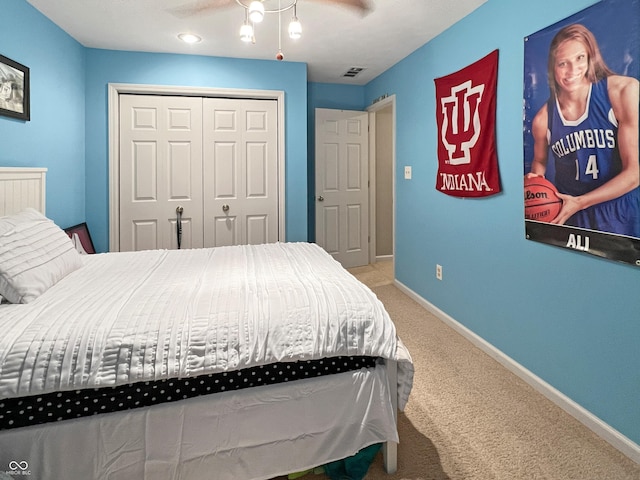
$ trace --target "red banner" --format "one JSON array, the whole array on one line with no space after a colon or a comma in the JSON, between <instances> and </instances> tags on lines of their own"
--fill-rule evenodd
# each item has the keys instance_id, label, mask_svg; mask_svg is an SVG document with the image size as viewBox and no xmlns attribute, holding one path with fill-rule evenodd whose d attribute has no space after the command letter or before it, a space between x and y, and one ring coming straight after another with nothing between
<instances>
[{"instance_id":1,"label":"red banner","mask_svg":"<svg viewBox=\"0 0 640 480\"><path fill-rule=\"evenodd\" d=\"M498 58L498 49L485 57L459 71L444 77L435 79L436 101L436 116L438 132L438 161L439 165L436 184L436 189L446 194L458 197L481 197L493 195L501 192L495 140L495 122Z\"/></svg>"}]
</instances>

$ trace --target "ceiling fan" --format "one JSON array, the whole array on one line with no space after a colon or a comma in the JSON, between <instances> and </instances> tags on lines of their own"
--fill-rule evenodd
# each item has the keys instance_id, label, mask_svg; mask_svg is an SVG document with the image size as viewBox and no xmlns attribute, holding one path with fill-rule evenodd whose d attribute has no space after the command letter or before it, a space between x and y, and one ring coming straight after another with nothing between
<instances>
[{"instance_id":1,"label":"ceiling fan","mask_svg":"<svg viewBox=\"0 0 640 480\"><path fill-rule=\"evenodd\" d=\"M248 0L200 0L188 5L169 10L175 15L181 17L186 17L209 12L217 9L226 8L234 5L239 4L247 8L251 2ZM367 13L370 9L370 1L366 0L312 0L324 3L331 3L355 9L363 14ZM273 0L259 0L264 4L275 4Z\"/></svg>"},{"instance_id":2,"label":"ceiling fan","mask_svg":"<svg viewBox=\"0 0 640 480\"><path fill-rule=\"evenodd\" d=\"M255 24L261 23L265 15L275 13L279 16L278 24L280 24L280 15L284 12L292 10L293 15L289 24L288 32L291 39L296 40L300 38L302 33L302 26L296 15L296 8L299 0L198 0L197 2L170 10L170 12L179 17L188 17L207 13L214 10L229 7L235 5L241 7L245 10L245 20L240 29L240 39L245 42L256 43L254 28ZM315 0L349 7L357 10L363 15L369 12L369 0ZM278 49L276 55L277 60L283 60L281 30L279 30L278 43ZM187 37L194 38L198 41L198 36L192 35L185 35L185 42Z\"/></svg>"}]
</instances>

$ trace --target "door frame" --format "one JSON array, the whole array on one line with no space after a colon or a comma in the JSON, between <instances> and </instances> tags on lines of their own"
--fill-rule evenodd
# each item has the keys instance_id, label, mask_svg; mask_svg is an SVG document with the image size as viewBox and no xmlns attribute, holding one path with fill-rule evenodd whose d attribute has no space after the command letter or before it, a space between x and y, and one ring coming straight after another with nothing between
<instances>
[{"instance_id":1,"label":"door frame","mask_svg":"<svg viewBox=\"0 0 640 480\"><path fill-rule=\"evenodd\" d=\"M376 112L390 106L392 117L391 137L392 147L392 194L393 208L392 231L393 257L395 260L396 242L395 234L396 230L396 214L395 210L396 200L396 95L392 94L366 108L369 115L369 179L370 183L369 196L369 230L370 234L369 255L369 263L376 263L376 152Z\"/></svg>"},{"instance_id":2,"label":"door frame","mask_svg":"<svg viewBox=\"0 0 640 480\"><path fill-rule=\"evenodd\" d=\"M278 168L278 234L280 241L286 241L285 231L285 118L284 91L268 90L258 90L155 85L108 83L108 134L109 156L109 251L114 252L120 249L119 213L120 201L119 188L120 162L119 153L120 109L119 95L126 94L159 95L174 96L220 97L242 99L277 100L277 120L278 138L277 142Z\"/></svg>"}]
</instances>

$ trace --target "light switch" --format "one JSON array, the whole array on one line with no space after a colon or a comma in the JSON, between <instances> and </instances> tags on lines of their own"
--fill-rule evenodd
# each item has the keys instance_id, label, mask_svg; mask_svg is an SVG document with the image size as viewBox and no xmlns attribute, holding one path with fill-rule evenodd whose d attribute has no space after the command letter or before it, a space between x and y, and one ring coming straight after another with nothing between
<instances>
[{"instance_id":1,"label":"light switch","mask_svg":"<svg viewBox=\"0 0 640 480\"><path fill-rule=\"evenodd\" d=\"M404 169L404 178L407 179L411 179L412 177L412 167L410 166L405 166Z\"/></svg>"}]
</instances>

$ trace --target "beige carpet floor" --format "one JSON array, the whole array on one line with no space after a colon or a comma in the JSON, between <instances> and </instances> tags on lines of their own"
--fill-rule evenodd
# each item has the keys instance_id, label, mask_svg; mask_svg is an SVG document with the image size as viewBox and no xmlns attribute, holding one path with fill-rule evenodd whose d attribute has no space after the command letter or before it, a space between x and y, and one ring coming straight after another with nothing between
<instances>
[{"instance_id":1,"label":"beige carpet floor","mask_svg":"<svg viewBox=\"0 0 640 480\"><path fill-rule=\"evenodd\" d=\"M365 480L640 480L640 466L622 454L423 308L392 285L392 262L382 262L371 266L351 270L363 283L368 284L381 300L395 323L399 334L412 354L416 371L413 390L405 412L399 415L398 473L387 476L382 465L382 455L378 454ZM326 480L326 476L309 474L301 478L309 480Z\"/></svg>"}]
</instances>

